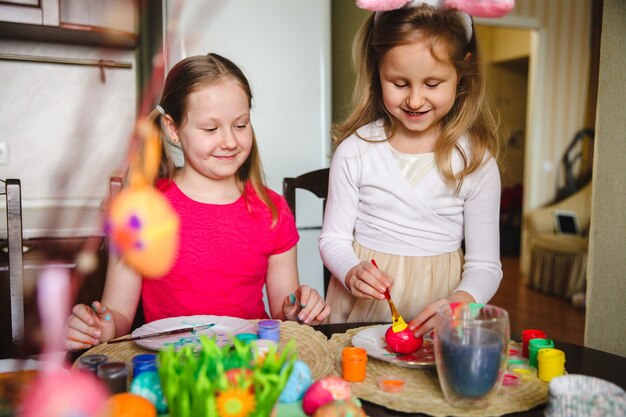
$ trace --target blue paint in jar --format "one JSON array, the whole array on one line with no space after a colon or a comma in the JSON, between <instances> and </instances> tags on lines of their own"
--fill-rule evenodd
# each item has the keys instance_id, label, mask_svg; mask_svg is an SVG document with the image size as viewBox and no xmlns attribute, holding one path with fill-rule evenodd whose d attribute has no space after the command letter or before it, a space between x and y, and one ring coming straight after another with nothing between
<instances>
[{"instance_id":1,"label":"blue paint in jar","mask_svg":"<svg viewBox=\"0 0 626 417\"><path fill-rule=\"evenodd\" d=\"M477 328L463 329L458 333L453 332L443 337L440 333L442 354L445 376L448 386L457 394L465 397L476 398L487 394L496 383L501 363L503 344L501 336L496 332L487 329Z\"/></svg>"},{"instance_id":2,"label":"blue paint in jar","mask_svg":"<svg viewBox=\"0 0 626 417\"><path fill-rule=\"evenodd\" d=\"M143 372L157 371L156 358L156 354L140 354L135 356L134 356L132 360L133 376L135 378Z\"/></svg>"}]
</instances>

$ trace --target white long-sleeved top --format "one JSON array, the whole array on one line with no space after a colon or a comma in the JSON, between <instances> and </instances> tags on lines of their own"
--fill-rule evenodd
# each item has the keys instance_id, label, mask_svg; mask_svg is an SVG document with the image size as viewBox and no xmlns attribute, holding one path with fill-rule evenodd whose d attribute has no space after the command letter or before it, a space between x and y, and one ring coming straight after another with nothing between
<instances>
[{"instance_id":1,"label":"white long-sleeved top","mask_svg":"<svg viewBox=\"0 0 626 417\"><path fill-rule=\"evenodd\" d=\"M497 291L502 275L499 251L500 175L494 158L490 157L480 168L464 179L460 192L446 182L437 169L433 169L413 188L404 177L385 141L386 135L381 120L363 127L340 144L333 155L330 171L329 191L319 246L323 261L335 277L344 283L347 272L362 261L354 253L352 245L354 238L363 246L379 252L403 256L431 256L458 250L465 238L465 258L461 282L455 291L463 290L472 295L477 302L486 304ZM451 159L454 172L460 171L464 165L460 156L456 151ZM461 138L459 143L468 155L467 138Z\"/></svg>"}]
</instances>

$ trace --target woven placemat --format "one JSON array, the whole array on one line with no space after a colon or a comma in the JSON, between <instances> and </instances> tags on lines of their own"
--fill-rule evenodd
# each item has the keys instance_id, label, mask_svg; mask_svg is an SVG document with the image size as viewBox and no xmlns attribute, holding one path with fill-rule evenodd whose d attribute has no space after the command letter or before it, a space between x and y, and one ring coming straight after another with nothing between
<instances>
[{"instance_id":1,"label":"woven placemat","mask_svg":"<svg viewBox=\"0 0 626 417\"><path fill-rule=\"evenodd\" d=\"M298 358L307 364L311 369L314 379L319 379L332 373L334 368L333 357L330 351L326 336L322 333L313 329L312 327L288 321L289 322L281 322L281 329L279 347L283 347L293 338L296 342L296 350L298 354ZM82 356L89 355L94 355L99 354L106 355L108 362L118 361L127 363L129 367L132 366L132 358L137 355L144 353L155 353L155 352L142 347L131 341L112 344L104 344L92 348L79 357L74 364L75 367Z\"/></svg>"},{"instance_id":2,"label":"woven placemat","mask_svg":"<svg viewBox=\"0 0 626 417\"><path fill-rule=\"evenodd\" d=\"M398 411L409 413L422 413L437 417L450 416L501 416L509 413L525 411L544 403L548 400L548 384L536 378L531 380L524 380L518 385L514 387L503 387L492 397L488 407L480 410L472 409L454 408L447 403L441 390L435 368L412 368L400 367L384 361L369 357L367 365L367 372L365 381L357 383L351 383L353 394L362 399ZM341 375L341 352L344 347L351 346L351 340L354 335L367 327L362 327L349 330L345 333L333 335L329 342L329 348L333 356L334 375ZM406 388L403 394L386 393L378 388L378 379L383 376L392 374L406 379Z\"/></svg>"}]
</instances>

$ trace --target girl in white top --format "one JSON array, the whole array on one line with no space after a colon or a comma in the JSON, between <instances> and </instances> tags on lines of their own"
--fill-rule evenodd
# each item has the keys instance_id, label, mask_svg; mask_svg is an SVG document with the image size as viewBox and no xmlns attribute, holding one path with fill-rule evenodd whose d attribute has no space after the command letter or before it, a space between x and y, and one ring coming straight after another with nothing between
<instances>
[{"instance_id":1,"label":"girl in white top","mask_svg":"<svg viewBox=\"0 0 626 417\"><path fill-rule=\"evenodd\" d=\"M413 2L408 7L372 14L356 36L354 52L357 75L354 112L335 131L336 148L331 164L328 200L319 245L323 260L334 276L329 287L327 301L332 307L330 322L391 321L391 316L383 293L389 288L394 303L418 337L433 329L435 309L448 302L487 302L495 294L502 276L499 249L500 176L495 157L499 156L499 139L492 116L486 107L483 76L471 19L466 13ZM379 270L370 262L376 260Z\"/></svg>"}]
</instances>

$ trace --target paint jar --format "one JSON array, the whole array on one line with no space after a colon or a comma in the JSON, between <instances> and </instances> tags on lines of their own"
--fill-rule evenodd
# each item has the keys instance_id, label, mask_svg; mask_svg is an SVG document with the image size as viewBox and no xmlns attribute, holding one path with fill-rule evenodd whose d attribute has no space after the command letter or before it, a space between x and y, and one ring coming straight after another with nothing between
<instances>
[{"instance_id":1,"label":"paint jar","mask_svg":"<svg viewBox=\"0 0 626 417\"><path fill-rule=\"evenodd\" d=\"M523 353L522 346L518 343L513 341L509 341L509 345L508 347L509 349L508 354L509 358L523 357Z\"/></svg>"},{"instance_id":2,"label":"paint jar","mask_svg":"<svg viewBox=\"0 0 626 417\"><path fill-rule=\"evenodd\" d=\"M278 344L272 340L266 339L259 339L251 342L252 347L252 351L254 359L258 362L263 362L269 351L273 348L276 352L278 348Z\"/></svg>"},{"instance_id":3,"label":"paint jar","mask_svg":"<svg viewBox=\"0 0 626 417\"><path fill-rule=\"evenodd\" d=\"M132 361L133 375L133 379L143 372L152 371L157 371L156 360L156 354L141 354L133 357Z\"/></svg>"},{"instance_id":4,"label":"paint jar","mask_svg":"<svg viewBox=\"0 0 626 417\"><path fill-rule=\"evenodd\" d=\"M525 358L529 358L529 354L528 345L530 340L534 338L545 338L548 336L544 331L536 329L527 329L522 331L522 353Z\"/></svg>"},{"instance_id":5,"label":"paint jar","mask_svg":"<svg viewBox=\"0 0 626 417\"><path fill-rule=\"evenodd\" d=\"M504 373L502 381L502 385L504 386L511 387L519 385L521 377L516 373L512 371L508 370L507 369Z\"/></svg>"},{"instance_id":6,"label":"paint jar","mask_svg":"<svg viewBox=\"0 0 626 417\"><path fill-rule=\"evenodd\" d=\"M79 370L89 372L96 373L98 366L103 363L107 362L107 355L85 355L80 358L78 362L77 367Z\"/></svg>"},{"instance_id":7,"label":"paint jar","mask_svg":"<svg viewBox=\"0 0 626 417\"><path fill-rule=\"evenodd\" d=\"M262 320L258 322L257 327L258 339L264 339L271 340L277 343L279 342L280 334L280 321L276 320Z\"/></svg>"},{"instance_id":8,"label":"paint jar","mask_svg":"<svg viewBox=\"0 0 626 417\"><path fill-rule=\"evenodd\" d=\"M554 348L554 342L550 339L539 338L535 338L530 340L528 345L529 355L529 365L538 368L537 355L539 350L542 349Z\"/></svg>"},{"instance_id":9,"label":"paint jar","mask_svg":"<svg viewBox=\"0 0 626 417\"><path fill-rule=\"evenodd\" d=\"M126 391L128 374L128 368L125 362L107 362L98 366L97 372L96 373L98 378L106 384L111 394L121 393Z\"/></svg>"},{"instance_id":10,"label":"paint jar","mask_svg":"<svg viewBox=\"0 0 626 417\"><path fill-rule=\"evenodd\" d=\"M513 372L517 374L521 379L526 380L535 379L537 376L537 369L527 364L511 364L508 366L508 370Z\"/></svg>"},{"instance_id":11,"label":"paint jar","mask_svg":"<svg viewBox=\"0 0 626 417\"><path fill-rule=\"evenodd\" d=\"M540 349L538 352L538 375L541 380L545 382L550 382L555 377L565 374L565 370L564 366L565 362L565 354L562 350L551 348L553 349Z\"/></svg>"},{"instance_id":12,"label":"paint jar","mask_svg":"<svg viewBox=\"0 0 626 417\"><path fill-rule=\"evenodd\" d=\"M504 309L491 305L485 305L480 308L471 303L461 303L456 306L448 304L441 306L437 311L435 323L435 353L438 378L446 401L454 407L485 408L501 384L506 362L510 337L508 313Z\"/></svg>"},{"instance_id":13,"label":"paint jar","mask_svg":"<svg viewBox=\"0 0 626 417\"><path fill-rule=\"evenodd\" d=\"M404 391L406 386L406 382L404 378L394 375L386 375L378 378L378 386L383 392L392 393L400 393Z\"/></svg>"},{"instance_id":14,"label":"paint jar","mask_svg":"<svg viewBox=\"0 0 626 417\"><path fill-rule=\"evenodd\" d=\"M367 356L367 352L365 349L354 347L347 347L342 350L342 376L344 380L352 382L360 382L364 380L366 375Z\"/></svg>"},{"instance_id":15,"label":"paint jar","mask_svg":"<svg viewBox=\"0 0 626 417\"><path fill-rule=\"evenodd\" d=\"M247 345L256 340L258 340L258 338L257 334L251 333L240 333L235 336L236 339L242 342L246 345Z\"/></svg>"},{"instance_id":16,"label":"paint jar","mask_svg":"<svg viewBox=\"0 0 626 417\"><path fill-rule=\"evenodd\" d=\"M510 369L511 366L520 365L518 364L528 365L528 361L526 358L520 357L515 357L513 358L509 358L509 360L507 362L507 367Z\"/></svg>"}]
</instances>

